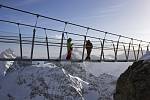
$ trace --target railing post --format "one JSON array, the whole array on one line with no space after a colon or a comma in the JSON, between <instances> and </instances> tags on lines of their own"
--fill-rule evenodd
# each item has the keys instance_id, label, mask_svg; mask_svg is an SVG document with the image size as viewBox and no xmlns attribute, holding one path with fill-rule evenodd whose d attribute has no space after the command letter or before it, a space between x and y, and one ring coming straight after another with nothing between
<instances>
[{"instance_id":1,"label":"railing post","mask_svg":"<svg viewBox=\"0 0 150 100\"><path fill-rule=\"evenodd\" d=\"M31 60L33 59L33 55L34 45L35 37L35 33L36 31L34 27L33 32L32 42L31 53Z\"/></svg>"},{"instance_id":2,"label":"railing post","mask_svg":"<svg viewBox=\"0 0 150 100\"><path fill-rule=\"evenodd\" d=\"M101 50L100 61L102 61L102 56L104 61L104 50L103 52L104 48L105 39L107 32L105 32L105 35L103 41L101 45Z\"/></svg>"},{"instance_id":3,"label":"railing post","mask_svg":"<svg viewBox=\"0 0 150 100\"><path fill-rule=\"evenodd\" d=\"M141 45L141 43L140 41L138 48L137 57L137 61L139 58L139 53Z\"/></svg>"},{"instance_id":4,"label":"railing post","mask_svg":"<svg viewBox=\"0 0 150 100\"><path fill-rule=\"evenodd\" d=\"M114 54L116 50L114 42L112 41L114 52Z\"/></svg>"},{"instance_id":5,"label":"railing post","mask_svg":"<svg viewBox=\"0 0 150 100\"><path fill-rule=\"evenodd\" d=\"M49 51L48 38L46 35L46 40L47 50L47 54L49 60L50 58Z\"/></svg>"},{"instance_id":6,"label":"railing post","mask_svg":"<svg viewBox=\"0 0 150 100\"><path fill-rule=\"evenodd\" d=\"M125 54L126 60L127 62L128 58L126 50L125 45L123 45Z\"/></svg>"},{"instance_id":7,"label":"railing post","mask_svg":"<svg viewBox=\"0 0 150 100\"><path fill-rule=\"evenodd\" d=\"M147 47L147 51L149 51L149 48L150 42Z\"/></svg>"},{"instance_id":8,"label":"railing post","mask_svg":"<svg viewBox=\"0 0 150 100\"><path fill-rule=\"evenodd\" d=\"M35 30L39 16L38 14L37 17L35 25L33 31L32 43L31 52L31 62L33 58L34 43L35 41L35 36L36 28Z\"/></svg>"},{"instance_id":9,"label":"railing post","mask_svg":"<svg viewBox=\"0 0 150 100\"><path fill-rule=\"evenodd\" d=\"M20 57L22 61L22 39L20 30L19 23L17 24L18 26L19 38L20 50Z\"/></svg>"},{"instance_id":10,"label":"railing post","mask_svg":"<svg viewBox=\"0 0 150 100\"><path fill-rule=\"evenodd\" d=\"M82 59L82 63L84 61L84 57L85 47L86 40L86 36L84 36L84 41L83 48Z\"/></svg>"},{"instance_id":11,"label":"railing post","mask_svg":"<svg viewBox=\"0 0 150 100\"><path fill-rule=\"evenodd\" d=\"M131 41L129 44L127 56L127 62L129 59L129 54L131 45Z\"/></svg>"},{"instance_id":12,"label":"railing post","mask_svg":"<svg viewBox=\"0 0 150 100\"><path fill-rule=\"evenodd\" d=\"M84 37L84 42L83 46L82 59L82 63L84 60L84 55L85 51L86 39L88 32L89 28L87 27L86 35Z\"/></svg>"},{"instance_id":13,"label":"railing post","mask_svg":"<svg viewBox=\"0 0 150 100\"><path fill-rule=\"evenodd\" d=\"M104 50L103 52L105 40L104 38L103 41L101 45L101 50L100 61L102 61L102 56L104 60Z\"/></svg>"},{"instance_id":14,"label":"railing post","mask_svg":"<svg viewBox=\"0 0 150 100\"><path fill-rule=\"evenodd\" d=\"M62 34L61 42L60 51L59 57L59 61L61 61L62 52L63 46L64 34L64 33L66 33L67 39L68 37L67 32L64 31L66 30L66 25L67 27L68 22L65 22L65 24Z\"/></svg>"},{"instance_id":15,"label":"railing post","mask_svg":"<svg viewBox=\"0 0 150 100\"><path fill-rule=\"evenodd\" d=\"M135 60L136 62L136 55L134 46L133 42L133 38L131 39L132 43L133 51Z\"/></svg>"},{"instance_id":16,"label":"railing post","mask_svg":"<svg viewBox=\"0 0 150 100\"><path fill-rule=\"evenodd\" d=\"M22 38L20 32L19 34L20 46L20 54L22 60Z\"/></svg>"},{"instance_id":17,"label":"railing post","mask_svg":"<svg viewBox=\"0 0 150 100\"><path fill-rule=\"evenodd\" d=\"M133 45L133 49L135 61L137 60L136 57L136 53Z\"/></svg>"},{"instance_id":18,"label":"railing post","mask_svg":"<svg viewBox=\"0 0 150 100\"><path fill-rule=\"evenodd\" d=\"M117 54L118 50L119 42L121 36L120 35L117 42L117 46L115 50L115 61L117 61Z\"/></svg>"},{"instance_id":19,"label":"railing post","mask_svg":"<svg viewBox=\"0 0 150 100\"><path fill-rule=\"evenodd\" d=\"M50 59L49 50L48 37L47 38L46 28L44 28L45 33L46 37L46 43L47 49L47 53L48 61Z\"/></svg>"},{"instance_id":20,"label":"railing post","mask_svg":"<svg viewBox=\"0 0 150 100\"><path fill-rule=\"evenodd\" d=\"M62 52L63 44L64 32L62 34L61 41L60 52L59 57L60 62L61 60Z\"/></svg>"}]
</instances>

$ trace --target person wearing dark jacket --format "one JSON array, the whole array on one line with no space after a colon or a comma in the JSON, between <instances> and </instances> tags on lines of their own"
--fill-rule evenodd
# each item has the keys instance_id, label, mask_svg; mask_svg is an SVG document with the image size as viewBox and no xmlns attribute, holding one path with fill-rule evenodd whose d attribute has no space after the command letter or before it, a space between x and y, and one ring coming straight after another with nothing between
<instances>
[{"instance_id":1,"label":"person wearing dark jacket","mask_svg":"<svg viewBox=\"0 0 150 100\"><path fill-rule=\"evenodd\" d=\"M87 56L85 60L90 60L90 56L93 46L93 45L90 40L87 40L86 43L85 47L87 51Z\"/></svg>"}]
</instances>

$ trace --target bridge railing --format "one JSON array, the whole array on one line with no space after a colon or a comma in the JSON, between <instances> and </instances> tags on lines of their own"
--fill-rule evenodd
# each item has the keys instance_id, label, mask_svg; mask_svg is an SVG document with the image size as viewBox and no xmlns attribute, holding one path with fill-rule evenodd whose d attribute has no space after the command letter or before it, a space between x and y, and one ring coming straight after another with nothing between
<instances>
[{"instance_id":1,"label":"bridge railing","mask_svg":"<svg viewBox=\"0 0 150 100\"><path fill-rule=\"evenodd\" d=\"M36 50L36 46L45 47L47 47L43 50L47 51L46 56L47 54L47 58L35 58L31 58L31 54L30 57L25 59L23 58L24 54L23 52L25 44L26 45L33 45L32 40L33 37L25 36L19 32L18 36L2 35L0 35L0 43L6 44L18 44L18 46L20 54L20 58L18 59L11 59L1 58L0 60L25 60L42 61L40 60L49 61L63 61L65 60L64 56L62 59L62 57L66 51L66 41L68 41L64 38L64 34L72 35L72 37L76 36L80 37L80 40L76 39L73 39L74 46L72 47L75 49L81 49L77 52L81 53L79 59L73 59L73 61L84 61L86 54L86 52L84 46L84 41L86 41L86 39L90 39L93 44L93 48L92 53L96 55L95 57L90 57L92 58L91 61L133 61L138 60L140 53L143 55L143 51L144 52L142 48L147 47L149 47L145 45L135 44L131 41L130 43L123 42L111 40L109 40L105 37L106 38L101 38L85 35L78 34L60 31L56 30L51 30L54 31L61 32L62 36L60 39L56 38L48 37L45 36L41 37L35 35L34 45ZM56 49L52 49L54 47L58 49L59 52L58 53L59 55L55 58L51 57L50 55L53 51L50 50L54 50ZM11 23L15 25L21 25L31 27L30 25L13 22L11 20L10 24ZM116 53L120 53L124 54L124 58L126 59L121 58L123 59L118 58L118 54ZM129 59L130 54L131 56L130 51L134 57L135 58ZM8 22L10 21L4 21L0 20L1 21L6 23L10 23ZM42 29L46 30L50 30L51 29L42 28ZM111 56L107 55L107 53L109 54L113 54ZM30 47L29 47L28 50L30 54ZM39 49L39 53L44 51L40 51L40 49ZM41 27L37 27L35 28L39 28L41 29ZM4 33L6 32L2 32L0 33ZM61 52L64 51L64 53ZM49 49L50 48L51 46L51 49ZM108 56L109 58L106 57ZM34 49L33 51L35 51ZM34 57L34 55L32 56ZM113 53L110 53L111 52ZM125 53L122 53L123 52ZM111 57L113 58L110 58Z\"/></svg>"},{"instance_id":2,"label":"bridge railing","mask_svg":"<svg viewBox=\"0 0 150 100\"><path fill-rule=\"evenodd\" d=\"M93 44L93 48L91 56L91 61L134 61L138 60L140 56L141 56L147 51L149 51L149 42L128 37L112 33L99 30L68 22L57 19L52 18L38 14L33 13L18 9L2 5L0 5L1 8L5 8L25 13L35 16L36 16L36 20L35 25L20 23L13 21L6 20L0 19L0 22L5 23L7 23L15 25L18 27L18 36L16 36L0 35L0 43L6 44L18 44L18 48L19 48L18 52L20 52L19 58L12 59L4 58L0 58L0 60L23 60L42 61L40 60L49 61L55 61L53 60L60 61L64 61L65 59L64 54L65 56L66 50L66 40L68 37L72 37L74 45L73 44L74 51L78 49L78 55L81 56L76 58L78 59L72 59L72 61L84 61L86 54L85 45L85 41L87 40L91 40ZM55 29L43 27L37 25L39 16L40 17L64 23L64 29L62 30ZM86 31L84 35L82 34L78 34L66 31L66 29L67 25L71 25L79 27L86 29ZM20 30L20 26L23 26L33 28L32 36L24 36L24 34L22 34ZM42 45L45 49L46 51L46 58L34 58L36 49L36 46L40 46L42 49L38 49L37 51L39 51L36 53L39 53L43 51L43 50ZM47 31L58 32L61 36L60 38L56 38L49 36L48 37ZM30 50L28 47L27 50L30 56L26 59L24 59L24 54L23 49L25 52L24 48L25 45L29 45L31 46ZM92 35L88 35L88 34L90 30L95 31L101 33L103 37L94 36L94 34ZM38 29L44 30L45 36L40 37L36 35L37 28ZM118 38L116 39L110 39L109 40L108 35L116 36ZM54 51L55 53L57 48L57 57L52 57L51 54L53 54ZM127 39L130 41L123 41L120 39ZM31 48L31 52L28 51L30 51Z\"/></svg>"}]
</instances>

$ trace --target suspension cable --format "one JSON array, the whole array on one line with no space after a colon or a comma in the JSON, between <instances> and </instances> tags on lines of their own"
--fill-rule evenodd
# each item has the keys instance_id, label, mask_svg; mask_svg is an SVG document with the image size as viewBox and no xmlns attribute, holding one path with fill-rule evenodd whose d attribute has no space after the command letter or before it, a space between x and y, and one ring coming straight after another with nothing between
<instances>
[{"instance_id":1,"label":"suspension cable","mask_svg":"<svg viewBox=\"0 0 150 100\"><path fill-rule=\"evenodd\" d=\"M37 17L37 15L41 17L53 20L61 22L66 23L66 21L61 20L49 17L38 14L26 11L15 8L7 6L0 4L1 9L2 7L5 8L17 11L29 14L34 15L36 15ZM125 38L130 39L130 37L119 35L114 33L108 32L106 33L109 34L117 36L120 36ZM88 28L85 26L84 26L72 23L68 22L67 21L68 24L80 27L84 28ZM105 31L92 28L89 28L89 29L100 32L105 33L107 32ZM146 41L145 41L137 39L132 39L137 41L148 42Z\"/></svg>"}]
</instances>

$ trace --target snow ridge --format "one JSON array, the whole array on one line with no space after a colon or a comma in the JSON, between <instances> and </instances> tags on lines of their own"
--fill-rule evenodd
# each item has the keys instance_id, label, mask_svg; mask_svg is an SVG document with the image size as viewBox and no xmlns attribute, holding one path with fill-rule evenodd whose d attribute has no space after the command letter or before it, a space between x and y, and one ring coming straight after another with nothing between
<instances>
[{"instance_id":1,"label":"snow ridge","mask_svg":"<svg viewBox=\"0 0 150 100\"><path fill-rule=\"evenodd\" d=\"M115 85L117 78L111 75L106 74L102 74L98 77L97 77L86 71L83 64L68 62L55 62L51 63L47 62L40 64L33 65L29 63L28 64L24 64L19 62L15 62L12 66L10 66L6 72L5 76L1 79L0 88L0 98L3 100L113 100L113 94L115 90Z\"/></svg>"}]
</instances>

